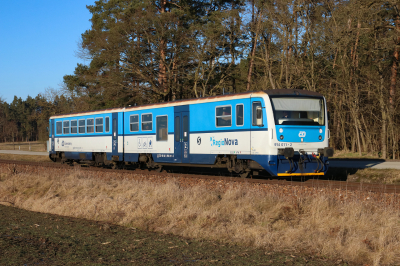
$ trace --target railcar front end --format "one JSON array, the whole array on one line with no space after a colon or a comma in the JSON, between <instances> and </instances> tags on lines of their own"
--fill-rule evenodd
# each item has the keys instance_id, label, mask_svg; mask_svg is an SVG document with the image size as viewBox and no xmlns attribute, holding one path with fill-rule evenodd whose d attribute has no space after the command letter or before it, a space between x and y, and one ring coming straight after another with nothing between
<instances>
[{"instance_id":1,"label":"railcar front end","mask_svg":"<svg viewBox=\"0 0 400 266\"><path fill-rule=\"evenodd\" d=\"M271 135L268 163L264 163L264 168L268 169L271 174L282 177L316 175L325 175L328 169L328 158L333 156L333 149L329 147L329 139L330 135L329 131L325 98L319 94L311 92L294 91L294 93L269 93L270 108L269 111Z\"/></svg>"}]
</instances>

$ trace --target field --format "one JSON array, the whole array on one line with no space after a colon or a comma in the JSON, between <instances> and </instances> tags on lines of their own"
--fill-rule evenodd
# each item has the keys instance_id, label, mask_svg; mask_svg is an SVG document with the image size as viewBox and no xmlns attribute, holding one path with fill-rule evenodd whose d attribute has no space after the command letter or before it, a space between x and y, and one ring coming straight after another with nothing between
<instances>
[{"instance_id":1,"label":"field","mask_svg":"<svg viewBox=\"0 0 400 266\"><path fill-rule=\"evenodd\" d=\"M46 142L17 142L13 143L11 142L7 142L5 143L0 143L0 150L18 150L29 151L46 152L47 150Z\"/></svg>"},{"instance_id":2,"label":"field","mask_svg":"<svg viewBox=\"0 0 400 266\"><path fill-rule=\"evenodd\" d=\"M234 247L231 254L237 256L241 253L256 252L254 256L262 256L255 262L266 264L269 254L282 253L285 259L309 256L327 259L331 262L341 262L374 265L391 265L400 263L400 246L399 199L391 195L331 190L300 190L295 187L273 186L265 190L256 185L234 183L230 184L216 183L210 188L205 181L189 181L182 179L165 180L156 176L149 180L145 180L139 176L135 179L112 178L114 174L100 178L93 172L81 171L77 168L69 171L56 171L51 174L13 173L7 169L1 168L0 199L3 203L28 210L73 217L124 226L121 230L134 227L144 231L176 235L195 242L203 240L227 247ZM223 257L206 253L206 260L198 263L208 264ZM69 233L75 237L84 233L64 232L64 241L70 241ZM188 258L201 259L203 256L196 256L188 251ZM169 242L168 247L184 245ZM105 239L96 241L105 243L113 241ZM234 260L226 263L233 264L242 262ZM39 229L44 229L38 221ZM160 246L153 249L162 250ZM298 263L294 260L289 263ZM124 257L118 253L119 258ZM18 222L13 223L20 226Z\"/></svg>"},{"instance_id":3,"label":"field","mask_svg":"<svg viewBox=\"0 0 400 266\"><path fill-rule=\"evenodd\" d=\"M35 155L26 155L4 154L0 154L0 159L7 160L27 161L36 162L45 162L49 163L52 162L49 158L49 156Z\"/></svg>"},{"instance_id":4,"label":"field","mask_svg":"<svg viewBox=\"0 0 400 266\"><path fill-rule=\"evenodd\" d=\"M118 265L179 265L183 264L198 265L302 265L347 265L338 261L334 261L309 255L293 253L266 252L265 250L239 245L230 245L217 242L185 238L168 234L157 233L141 230L136 228L119 226L104 222L99 222L41 213L31 212L17 208L0 205L0 265L69 265L73 264Z\"/></svg>"}]
</instances>

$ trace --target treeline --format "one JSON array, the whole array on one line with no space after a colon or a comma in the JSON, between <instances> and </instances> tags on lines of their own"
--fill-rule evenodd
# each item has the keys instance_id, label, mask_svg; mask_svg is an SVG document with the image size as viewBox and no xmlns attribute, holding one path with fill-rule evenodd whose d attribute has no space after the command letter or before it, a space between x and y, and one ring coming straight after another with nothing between
<instances>
[{"instance_id":1,"label":"treeline","mask_svg":"<svg viewBox=\"0 0 400 266\"><path fill-rule=\"evenodd\" d=\"M398 158L399 154L400 124L399 90L400 4L397 0L382 1L330 0L282 0L278 1L260 0L217 0L151 0L100 0L88 8L92 15L92 27L83 33L78 53L80 57L88 60L89 65L78 64L73 75L64 76L64 96L70 103L70 111L81 111L198 97L202 97L243 91L291 88L317 91L326 96L330 113L331 145L336 149L346 149L356 152L378 152L384 157Z\"/></svg>"},{"instance_id":2,"label":"treeline","mask_svg":"<svg viewBox=\"0 0 400 266\"><path fill-rule=\"evenodd\" d=\"M48 93L40 94L34 98L28 96L26 100L23 100L15 96L12 102L9 104L0 99L0 142L27 141L44 141L48 140L48 136L49 118L51 115L71 112L72 101L61 95L57 95L57 91L53 90L47 90Z\"/></svg>"}]
</instances>

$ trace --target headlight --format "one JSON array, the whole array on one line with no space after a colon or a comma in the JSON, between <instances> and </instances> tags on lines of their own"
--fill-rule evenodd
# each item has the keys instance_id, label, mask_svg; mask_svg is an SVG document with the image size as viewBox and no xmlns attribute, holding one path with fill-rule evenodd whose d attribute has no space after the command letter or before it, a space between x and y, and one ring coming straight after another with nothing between
<instances>
[{"instance_id":1,"label":"headlight","mask_svg":"<svg viewBox=\"0 0 400 266\"><path fill-rule=\"evenodd\" d=\"M284 136L282 135L280 135L280 140L283 140L284 138Z\"/></svg>"},{"instance_id":2,"label":"headlight","mask_svg":"<svg viewBox=\"0 0 400 266\"><path fill-rule=\"evenodd\" d=\"M283 128L280 128L279 131L281 133L283 133Z\"/></svg>"},{"instance_id":3,"label":"headlight","mask_svg":"<svg viewBox=\"0 0 400 266\"><path fill-rule=\"evenodd\" d=\"M322 136L320 134L318 138L320 140L322 140Z\"/></svg>"},{"instance_id":4,"label":"headlight","mask_svg":"<svg viewBox=\"0 0 400 266\"><path fill-rule=\"evenodd\" d=\"M323 130L321 129L319 129L319 133L322 134Z\"/></svg>"}]
</instances>

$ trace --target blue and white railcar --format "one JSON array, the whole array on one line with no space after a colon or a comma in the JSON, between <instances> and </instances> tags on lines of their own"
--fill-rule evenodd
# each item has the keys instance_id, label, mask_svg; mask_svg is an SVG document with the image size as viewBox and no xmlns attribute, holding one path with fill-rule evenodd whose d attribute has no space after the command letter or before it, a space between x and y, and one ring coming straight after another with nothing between
<instances>
[{"instance_id":1,"label":"blue and white railcar","mask_svg":"<svg viewBox=\"0 0 400 266\"><path fill-rule=\"evenodd\" d=\"M327 170L327 158L333 155L333 150L328 147L329 133L325 99L321 94L299 90L274 90L270 91L251 92L211 97L93 112L68 115L55 116L50 118L51 137L50 141L51 145L50 157L54 160L90 160L102 164L124 163L145 165L150 168L160 169L165 165L194 165L206 167L225 167L245 177L250 172L264 169L273 176L323 175ZM85 120L85 132L79 133L79 122Z\"/></svg>"},{"instance_id":2,"label":"blue and white railcar","mask_svg":"<svg viewBox=\"0 0 400 266\"><path fill-rule=\"evenodd\" d=\"M110 160L122 161L123 157L123 129L122 124L117 122L122 121L124 108L117 108L115 109L80 113L74 114L58 115L50 117L50 123L49 132L50 158L55 161L75 160L100 161L107 159Z\"/></svg>"}]
</instances>

